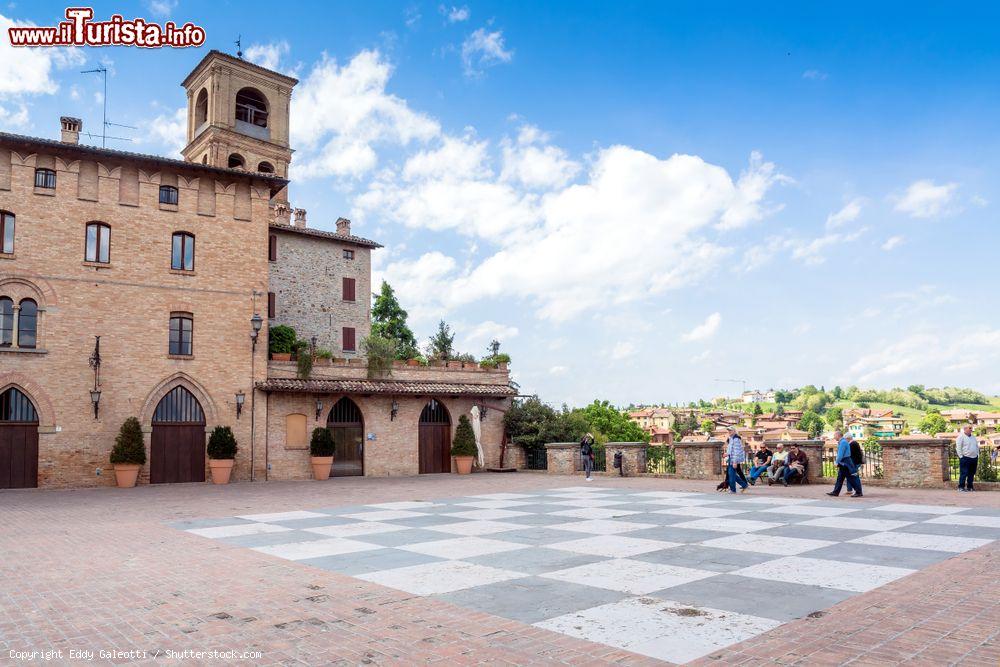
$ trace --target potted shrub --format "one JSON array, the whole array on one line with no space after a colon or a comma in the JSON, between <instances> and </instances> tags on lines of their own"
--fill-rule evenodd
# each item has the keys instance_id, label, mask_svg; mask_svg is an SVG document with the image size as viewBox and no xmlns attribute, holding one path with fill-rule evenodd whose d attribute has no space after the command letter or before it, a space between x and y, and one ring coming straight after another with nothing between
<instances>
[{"instance_id":1,"label":"potted shrub","mask_svg":"<svg viewBox=\"0 0 1000 667\"><path fill-rule=\"evenodd\" d=\"M308 343L304 341L295 341L293 348L296 359L297 371L297 377L304 380L310 377L313 367L313 353Z\"/></svg>"},{"instance_id":2,"label":"potted shrub","mask_svg":"<svg viewBox=\"0 0 1000 667\"><path fill-rule=\"evenodd\" d=\"M334 455L334 442L331 434L328 428L318 427L313 430L310 445L310 461L313 471L314 479L319 480L329 479L332 465Z\"/></svg>"},{"instance_id":3,"label":"potted shrub","mask_svg":"<svg viewBox=\"0 0 1000 667\"><path fill-rule=\"evenodd\" d=\"M316 365L325 366L331 366L332 364L333 356L332 351L324 348L317 348L314 355Z\"/></svg>"},{"instance_id":4,"label":"potted shrub","mask_svg":"<svg viewBox=\"0 0 1000 667\"><path fill-rule=\"evenodd\" d=\"M368 379L372 379L390 376L392 372L393 363L396 356L396 345L394 340L375 335L370 335L362 341L362 349L366 358Z\"/></svg>"},{"instance_id":5,"label":"potted shrub","mask_svg":"<svg viewBox=\"0 0 1000 667\"><path fill-rule=\"evenodd\" d=\"M463 414L460 416L451 450L456 466L457 474L470 474L472 467L473 461L478 452L472 426L467 416Z\"/></svg>"},{"instance_id":6,"label":"potted shrub","mask_svg":"<svg viewBox=\"0 0 1000 667\"><path fill-rule=\"evenodd\" d=\"M290 361L293 350L296 340L296 334L293 328L284 325L278 325L269 328L269 351L273 360L280 361Z\"/></svg>"},{"instance_id":7,"label":"potted shrub","mask_svg":"<svg viewBox=\"0 0 1000 667\"><path fill-rule=\"evenodd\" d=\"M140 468L146 461L146 455L140 423L136 417L130 417L122 424L109 460L114 466L116 481L119 488L130 488L135 486Z\"/></svg>"},{"instance_id":8,"label":"potted shrub","mask_svg":"<svg viewBox=\"0 0 1000 667\"><path fill-rule=\"evenodd\" d=\"M227 484L230 479L235 457L237 450L237 443L230 426L216 426L209 437L207 452L212 481L215 484Z\"/></svg>"}]
</instances>

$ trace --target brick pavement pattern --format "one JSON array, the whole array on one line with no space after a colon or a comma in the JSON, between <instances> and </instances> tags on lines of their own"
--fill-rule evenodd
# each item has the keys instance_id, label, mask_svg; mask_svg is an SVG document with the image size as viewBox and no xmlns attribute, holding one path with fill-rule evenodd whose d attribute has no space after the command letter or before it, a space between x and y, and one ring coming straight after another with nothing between
<instances>
[{"instance_id":1,"label":"brick pavement pattern","mask_svg":"<svg viewBox=\"0 0 1000 667\"><path fill-rule=\"evenodd\" d=\"M577 485L579 478L522 474L511 475L436 476L259 484L158 486L130 490L26 491L0 493L6 530L0 536L0 646L5 657L10 650L139 649L259 650L263 655L254 664L378 664L422 662L528 664L645 664L649 658L431 598L416 596L370 582L177 530L167 523L319 508L523 492ZM1000 654L1000 602L995 592L1000 550L993 542L829 607L821 617L798 620L702 659L732 663L832 664L919 663L996 664ZM958 505L984 509L977 516L989 516L1000 504L998 494L871 489L867 500L839 499L845 507L895 504ZM638 493L657 491L706 491L706 482L621 478L601 477L598 485ZM821 499L824 486L752 491L753 495Z\"/></svg>"}]
</instances>

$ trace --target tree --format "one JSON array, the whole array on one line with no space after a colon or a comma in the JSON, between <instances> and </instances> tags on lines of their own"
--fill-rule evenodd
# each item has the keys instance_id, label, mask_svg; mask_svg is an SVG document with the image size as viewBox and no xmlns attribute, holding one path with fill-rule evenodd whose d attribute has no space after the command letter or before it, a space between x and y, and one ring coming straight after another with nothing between
<instances>
[{"instance_id":1,"label":"tree","mask_svg":"<svg viewBox=\"0 0 1000 667\"><path fill-rule=\"evenodd\" d=\"M407 323L408 313L400 305L391 286L384 280L379 293L375 297L372 307L372 314L371 335L395 341L396 347L395 353L397 359L406 360L417 357L419 353L415 336Z\"/></svg>"},{"instance_id":2,"label":"tree","mask_svg":"<svg viewBox=\"0 0 1000 667\"><path fill-rule=\"evenodd\" d=\"M948 423L939 412L929 410L917 425L921 432L932 436L948 430Z\"/></svg>"},{"instance_id":3,"label":"tree","mask_svg":"<svg viewBox=\"0 0 1000 667\"><path fill-rule=\"evenodd\" d=\"M581 410L595 435L599 433L611 442L649 442L649 434L631 420L621 411L607 401L596 400Z\"/></svg>"},{"instance_id":4,"label":"tree","mask_svg":"<svg viewBox=\"0 0 1000 667\"><path fill-rule=\"evenodd\" d=\"M759 403L754 403L754 405L752 413L754 416L759 416L763 414L763 411Z\"/></svg>"},{"instance_id":5,"label":"tree","mask_svg":"<svg viewBox=\"0 0 1000 667\"><path fill-rule=\"evenodd\" d=\"M208 458L215 460L222 460L235 459L238 448L236 439L230 427L219 425L214 428L210 435L206 449Z\"/></svg>"},{"instance_id":6,"label":"tree","mask_svg":"<svg viewBox=\"0 0 1000 667\"><path fill-rule=\"evenodd\" d=\"M711 435L714 431L715 425L713 421L709 419L704 419L701 423L701 429L703 433L707 435Z\"/></svg>"},{"instance_id":7,"label":"tree","mask_svg":"<svg viewBox=\"0 0 1000 667\"><path fill-rule=\"evenodd\" d=\"M804 412L802 417L798 423L797 428L808 433L810 438L817 438L822 434L824 426L822 418L816 413L808 410Z\"/></svg>"},{"instance_id":8,"label":"tree","mask_svg":"<svg viewBox=\"0 0 1000 667\"><path fill-rule=\"evenodd\" d=\"M115 464L135 464L142 465L146 463L146 457L141 426L137 418L130 417L125 420L121 427L110 456L110 463Z\"/></svg>"},{"instance_id":9,"label":"tree","mask_svg":"<svg viewBox=\"0 0 1000 667\"><path fill-rule=\"evenodd\" d=\"M697 431L699 427L697 416L693 410L687 413L682 429L685 435L693 433Z\"/></svg>"},{"instance_id":10,"label":"tree","mask_svg":"<svg viewBox=\"0 0 1000 667\"><path fill-rule=\"evenodd\" d=\"M842 388L838 385L832 389L832 395L835 400L841 400L844 395Z\"/></svg>"},{"instance_id":11,"label":"tree","mask_svg":"<svg viewBox=\"0 0 1000 667\"><path fill-rule=\"evenodd\" d=\"M459 418L450 453L454 456L475 456L479 453L476 445L474 432L471 423L466 415L462 414Z\"/></svg>"},{"instance_id":12,"label":"tree","mask_svg":"<svg viewBox=\"0 0 1000 667\"><path fill-rule=\"evenodd\" d=\"M783 404L779 403L778 403L776 407L776 415L780 416L784 416L785 414L785 409Z\"/></svg>"},{"instance_id":13,"label":"tree","mask_svg":"<svg viewBox=\"0 0 1000 667\"><path fill-rule=\"evenodd\" d=\"M833 407L828 410L825 416L828 424L834 428L841 428L843 425L843 408L839 407Z\"/></svg>"},{"instance_id":14,"label":"tree","mask_svg":"<svg viewBox=\"0 0 1000 667\"><path fill-rule=\"evenodd\" d=\"M431 356L439 359L446 360L450 359L453 354L453 344L455 335L447 324L442 319L439 323L438 330L435 335L431 337L429 347Z\"/></svg>"},{"instance_id":15,"label":"tree","mask_svg":"<svg viewBox=\"0 0 1000 667\"><path fill-rule=\"evenodd\" d=\"M570 411L564 406L560 412L545 404L536 395L525 399L516 400L504 415L505 428L512 443L530 448L539 448L550 442L577 442L591 427L579 411Z\"/></svg>"}]
</instances>

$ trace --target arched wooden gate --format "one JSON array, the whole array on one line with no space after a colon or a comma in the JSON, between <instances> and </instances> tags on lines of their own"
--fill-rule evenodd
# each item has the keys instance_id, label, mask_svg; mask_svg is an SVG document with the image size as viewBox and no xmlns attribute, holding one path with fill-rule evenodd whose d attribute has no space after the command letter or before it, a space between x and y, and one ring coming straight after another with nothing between
<instances>
[{"instance_id":1,"label":"arched wooden gate","mask_svg":"<svg viewBox=\"0 0 1000 667\"><path fill-rule=\"evenodd\" d=\"M10 387L0 395L0 489L9 488L37 488L38 464L38 418L36 410L30 399L15 387Z\"/></svg>"},{"instance_id":2,"label":"arched wooden gate","mask_svg":"<svg viewBox=\"0 0 1000 667\"><path fill-rule=\"evenodd\" d=\"M425 406L421 413L418 428L419 474L434 473L446 473L451 471L451 458L450 454L451 442L451 428L450 417L445 406L435 399L431 399Z\"/></svg>"},{"instance_id":3,"label":"arched wooden gate","mask_svg":"<svg viewBox=\"0 0 1000 667\"><path fill-rule=\"evenodd\" d=\"M364 474L364 429L362 413L356 404L347 397L343 397L334 405L329 414L327 424L335 444L335 450L333 463L330 477L349 476L360 476Z\"/></svg>"},{"instance_id":4,"label":"arched wooden gate","mask_svg":"<svg viewBox=\"0 0 1000 667\"><path fill-rule=\"evenodd\" d=\"M202 408L195 396L183 386L177 386L165 395L157 406L153 416L150 455L150 483L205 482L206 453L205 420Z\"/></svg>"}]
</instances>

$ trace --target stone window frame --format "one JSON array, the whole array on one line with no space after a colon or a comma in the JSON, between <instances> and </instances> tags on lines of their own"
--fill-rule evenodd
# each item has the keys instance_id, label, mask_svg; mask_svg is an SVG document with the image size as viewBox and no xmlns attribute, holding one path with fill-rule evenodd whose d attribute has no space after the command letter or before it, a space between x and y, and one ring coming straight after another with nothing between
<instances>
[{"instance_id":1,"label":"stone window frame","mask_svg":"<svg viewBox=\"0 0 1000 667\"><path fill-rule=\"evenodd\" d=\"M5 210L0 210L0 255L14 255L14 248L16 225L16 217L13 212Z\"/></svg>"}]
</instances>

